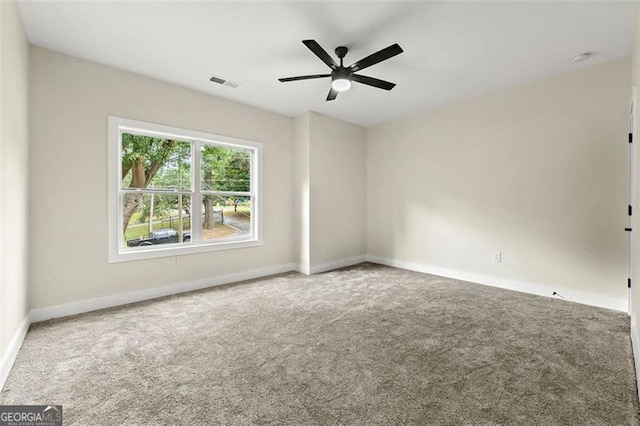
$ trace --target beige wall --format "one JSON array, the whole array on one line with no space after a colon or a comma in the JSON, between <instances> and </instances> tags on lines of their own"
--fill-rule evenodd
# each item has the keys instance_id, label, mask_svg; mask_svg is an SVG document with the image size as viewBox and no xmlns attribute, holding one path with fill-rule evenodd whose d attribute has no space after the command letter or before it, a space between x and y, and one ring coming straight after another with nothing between
<instances>
[{"instance_id":1,"label":"beige wall","mask_svg":"<svg viewBox=\"0 0 640 426\"><path fill-rule=\"evenodd\" d=\"M0 2L0 40L1 44L0 59L0 157L1 161L0 172L1 187L0 199L1 236L0 241L1 264L0 295L0 359L7 355L9 344L16 334L28 314L27 291L28 278L27 255L28 231L28 63L29 47L15 2Z\"/></svg>"},{"instance_id":2,"label":"beige wall","mask_svg":"<svg viewBox=\"0 0 640 426\"><path fill-rule=\"evenodd\" d=\"M635 86L640 87L640 6L638 6L636 12L636 23L634 35L634 48L632 56L632 84Z\"/></svg>"},{"instance_id":3,"label":"beige wall","mask_svg":"<svg viewBox=\"0 0 640 426\"><path fill-rule=\"evenodd\" d=\"M193 281L291 263L293 259L292 244L292 185L294 124L293 119L86 61L34 47L32 53L30 125L32 146L31 157L31 307L35 308L166 285ZM264 245L257 247L180 256L176 266L173 258L168 258L107 264L107 118L111 115L263 142Z\"/></svg>"},{"instance_id":4,"label":"beige wall","mask_svg":"<svg viewBox=\"0 0 640 426\"><path fill-rule=\"evenodd\" d=\"M295 235L294 247L298 269L305 273L315 273L330 269L341 263L348 264L364 258L366 251L366 128L312 112L308 112L295 119L295 181L294 185Z\"/></svg>"},{"instance_id":5,"label":"beige wall","mask_svg":"<svg viewBox=\"0 0 640 426\"><path fill-rule=\"evenodd\" d=\"M616 299L626 299L627 253L625 227L627 196L627 148L626 139L630 60L624 58L508 90L429 111L413 117L368 129L368 255L467 273L550 286L559 290L568 289ZM493 262L492 251L502 251L502 263Z\"/></svg>"},{"instance_id":6,"label":"beige wall","mask_svg":"<svg viewBox=\"0 0 640 426\"><path fill-rule=\"evenodd\" d=\"M366 255L366 128L312 112L310 118L310 260L312 271L320 266L347 259Z\"/></svg>"},{"instance_id":7,"label":"beige wall","mask_svg":"<svg viewBox=\"0 0 640 426\"><path fill-rule=\"evenodd\" d=\"M293 243L294 249L294 261L301 272L309 273L310 263L310 196L309 192L310 186L310 114L308 112L294 119L294 192L293 196L294 202L294 239Z\"/></svg>"}]
</instances>

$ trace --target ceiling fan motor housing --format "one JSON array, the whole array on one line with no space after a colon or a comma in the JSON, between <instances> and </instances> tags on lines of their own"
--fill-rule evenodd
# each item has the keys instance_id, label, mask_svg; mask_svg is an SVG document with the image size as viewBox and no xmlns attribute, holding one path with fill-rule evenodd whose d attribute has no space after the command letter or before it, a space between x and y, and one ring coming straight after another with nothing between
<instances>
[{"instance_id":1,"label":"ceiling fan motor housing","mask_svg":"<svg viewBox=\"0 0 640 426\"><path fill-rule=\"evenodd\" d=\"M331 72L332 81L335 80L342 79L351 80L351 75L352 73L350 69L341 66Z\"/></svg>"}]
</instances>

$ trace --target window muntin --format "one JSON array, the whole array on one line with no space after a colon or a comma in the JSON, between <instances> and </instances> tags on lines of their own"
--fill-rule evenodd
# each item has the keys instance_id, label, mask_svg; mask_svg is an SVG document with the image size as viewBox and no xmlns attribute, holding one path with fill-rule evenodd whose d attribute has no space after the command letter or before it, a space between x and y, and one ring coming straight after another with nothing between
<instances>
[{"instance_id":1,"label":"window muntin","mask_svg":"<svg viewBox=\"0 0 640 426\"><path fill-rule=\"evenodd\" d=\"M110 116L110 174L117 176L115 188L110 178L110 240L109 261L114 262L250 246L261 244L258 185L259 165L261 158L261 144L253 142L117 118Z\"/></svg>"}]
</instances>

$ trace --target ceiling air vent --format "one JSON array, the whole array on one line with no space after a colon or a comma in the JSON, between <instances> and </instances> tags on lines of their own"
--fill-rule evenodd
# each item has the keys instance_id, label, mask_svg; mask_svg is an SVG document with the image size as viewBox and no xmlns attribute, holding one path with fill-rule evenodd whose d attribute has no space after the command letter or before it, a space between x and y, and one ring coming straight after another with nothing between
<instances>
[{"instance_id":1,"label":"ceiling air vent","mask_svg":"<svg viewBox=\"0 0 640 426\"><path fill-rule=\"evenodd\" d=\"M210 79L210 81L218 84L232 88L237 88L241 85L240 84L220 77L213 75Z\"/></svg>"}]
</instances>

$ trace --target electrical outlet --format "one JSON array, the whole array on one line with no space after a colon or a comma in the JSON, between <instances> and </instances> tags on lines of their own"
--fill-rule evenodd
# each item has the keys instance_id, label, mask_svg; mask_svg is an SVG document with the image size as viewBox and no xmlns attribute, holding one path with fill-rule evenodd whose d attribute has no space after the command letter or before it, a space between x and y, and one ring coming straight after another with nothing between
<instances>
[{"instance_id":1,"label":"electrical outlet","mask_svg":"<svg viewBox=\"0 0 640 426\"><path fill-rule=\"evenodd\" d=\"M493 253L493 258L494 262L501 262L501 252L497 251L496 251L494 252Z\"/></svg>"}]
</instances>

